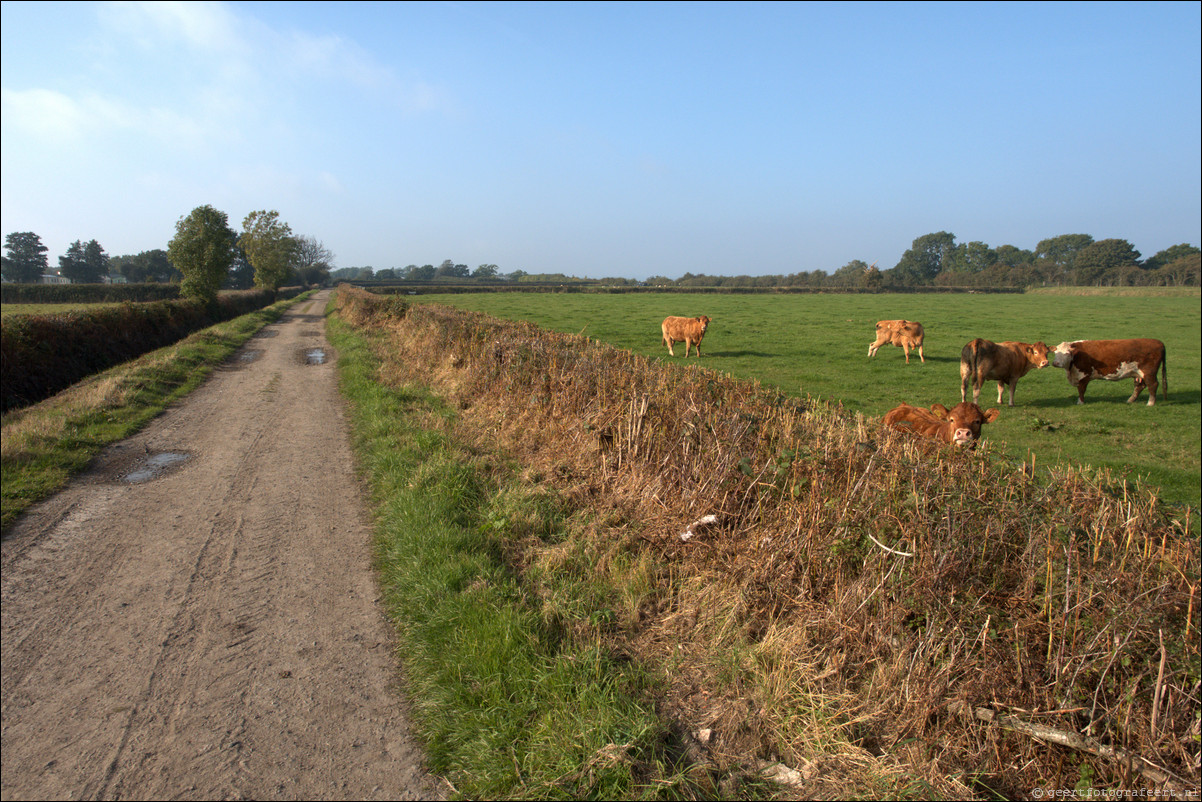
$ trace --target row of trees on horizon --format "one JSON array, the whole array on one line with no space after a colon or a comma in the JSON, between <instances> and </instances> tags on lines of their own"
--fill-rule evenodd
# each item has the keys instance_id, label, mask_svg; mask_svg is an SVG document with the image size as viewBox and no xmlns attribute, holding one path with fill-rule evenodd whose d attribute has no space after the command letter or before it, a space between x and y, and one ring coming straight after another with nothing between
<instances>
[{"instance_id":1,"label":"row of trees on horizon","mask_svg":"<svg viewBox=\"0 0 1202 802\"><path fill-rule=\"evenodd\" d=\"M201 206L177 222L175 235L165 249L153 249L135 254L110 257L97 240L75 240L58 259L58 270L51 272L47 248L35 232L12 232L5 239L6 254L2 259L4 280L15 283L41 283L44 275L56 275L81 284L100 283L118 277L129 283L180 283L184 296L209 298L219 289L278 288L286 284L320 285L328 283L334 255L313 237L293 235L289 226L280 220L277 212L262 210L248 214L240 234L229 227L227 215L209 206Z\"/></svg>"},{"instance_id":2,"label":"row of trees on horizon","mask_svg":"<svg viewBox=\"0 0 1202 802\"><path fill-rule=\"evenodd\" d=\"M656 274L644 280L617 278L583 279L563 274L530 274L520 270L502 274L496 264L481 264L474 270L448 259L438 265L409 265L403 268L346 267L331 271L333 281L457 281L570 282L586 280L612 286L869 288L880 289L931 286L1001 288L1049 285L1095 286L1197 286L1200 282L1200 248L1187 244L1174 245L1146 259L1125 239L1094 240L1089 234L1071 234L1043 240L1031 251L1008 245L993 248L982 242L956 243L954 234L942 231L917 238L895 266L884 271L857 258L832 273L820 270L781 275L749 275L717 276L687 272L677 280Z\"/></svg>"},{"instance_id":3,"label":"row of trees on horizon","mask_svg":"<svg viewBox=\"0 0 1202 802\"><path fill-rule=\"evenodd\" d=\"M656 274L644 280L620 278L585 279L562 273L530 274L520 269L504 274L496 264L482 264L474 269L447 259L438 266L410 264L403 268L333 267L334 256L314 237L296 236L275 212L253 212L244 220L241 234L229 229L224 213L203 205L177 223L176 236L166 248L110 258L96 240L76 240L59 259L58 274L75 283L96 283L117 275L129 282L179 282L189 289L188 273L198 271L197 260L208 260L205 285L234 289L292 284L320 285L335 281L559 282L593 281L612 286L861 288L882 289L928 286L999 288L1056 285L1087 286L1197 286L1200 282L1200 248L1185 243L1172 246L1146 259L1125 239L1095 240L1088 234L1069 234L1042 240L1032 251L1005 244L994 248L982 242L956 243L954 234L939 231L917 238L894 267L886 269L855 259L831 273L821 269L782 275L716 276L687 272L677 280ZM4 280L20 283L36 283L50 271L45 247L33 232L13 232L5 238Z\"/></svg>"}]
</instances>

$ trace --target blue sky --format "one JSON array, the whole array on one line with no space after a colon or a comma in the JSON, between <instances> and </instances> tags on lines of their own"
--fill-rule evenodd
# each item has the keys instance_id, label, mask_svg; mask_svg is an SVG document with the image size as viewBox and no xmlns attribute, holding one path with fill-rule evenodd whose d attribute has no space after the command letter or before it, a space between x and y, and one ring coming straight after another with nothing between
<instances>
[{"instance_id":1,"label":"blue sky","mask_svg":"<svg viewBox=\"0 0 1202 802\"><path fill-rule=\"evenodd\" d=\"M1202 244L1202 4L1196 3L277 3L4 3L1 10L0 231L35 231L48 247L52 266L72 241L97 239L111 256L167 247L177 220L204 203L225 211L235 230L250 211L275 208L296 233L316 237L335 254L337 267L456 263L593 277L834 271L855 258L892 268L916 237L945 230L966 241L1033 249L1040 240L1069 233L1128 240L1146 257L1177 243Z\"/></svg>"}]
</instances>

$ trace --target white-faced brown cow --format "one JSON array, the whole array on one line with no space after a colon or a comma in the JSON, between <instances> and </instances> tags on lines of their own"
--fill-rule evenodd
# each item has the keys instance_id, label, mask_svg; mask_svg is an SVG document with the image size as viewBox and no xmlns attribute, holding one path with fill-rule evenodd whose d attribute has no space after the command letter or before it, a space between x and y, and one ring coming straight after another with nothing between
<instances>
[{"instance_id":1,"label":"white-faced brown cow","mask_svg":"<svg viewBox=\"0 0 1202 802\"><path fill-rule=\"evenodd\" d=\"M995 407L983 412L977 404L961 402L949 410L941 404L934 404L929 410L903 403L887 413L882 421L886 425L936 439L944 443L975 449L983 425L995 421L1000 413Z\"/></svg>"},{"instance_id":2,"label":"white-faced brown cow","mask_svg":"<svg viewBox=\"0 0 1202 802\"><path fill-rule=\"evenodd\" d=\"M960 370L962 386L962 401L966 400L968 389L971 383L973 403L978 403L982 386L986 381L993 380L997 382L997 404L1002 402L1003 387L1009 386L1009 406L1014 406L1014 393L1018 379L1024 376L1033 368L1039 369L1049 365L1049 349L1042 341L1032 344L1010 341L996 343L978 337L963 347L961 355Z\"/></svg>"},{"instance_id":3,"label":"white-faced brown cow","mask_svg":"<svg viewBox=\"0 0 1202 802\"><path fill-rule=\"evenodd\" d=\"M686 359L692 346L696 346L696 356L700 358L700 343L710 322L710 318L704 315L694 318L672 316L666 317L661 325L662 342L667 345L670 355L674 356L673 346L675 342L686 342Z\"/></svg>"},{"instance_id":4,"label":"white-faced brown cow","mask_svg":"<svg viewBox=\"0 0 1202 802\"><path fill-rule=\"evenodd\" d=\"M923 352L924 330L921 323L904 320L881 320L876 325L876 339L869 347L868 356L873 357L882 345L890 344L903 348L906 360L908 364L910 349L917 348L921 361L925 363Z\"/></svg>"},{"instance_id":5,"label":"white-faced brown cow","mask_svg":"<svg viewBox=\"0 0 1202 802\"><path fill-rule=\"evenodd\" d=\"M1078 404L1083 404L1086 387L1091 380L1100 378L1110 381L1134 378L1134 390L1127 403L1135 402L1146 385L1149 392L1148 406L1156 404L1158 383L1156 376L1158 369L1162 372L1163 398L1168 396L1166 352L1164 343L1156 339L1124 339L1120 340L1084 340L1060 343L1052 353L1052 365L1065 368L1068 382L1078 389Z\"/></svg>"}]
</instances>

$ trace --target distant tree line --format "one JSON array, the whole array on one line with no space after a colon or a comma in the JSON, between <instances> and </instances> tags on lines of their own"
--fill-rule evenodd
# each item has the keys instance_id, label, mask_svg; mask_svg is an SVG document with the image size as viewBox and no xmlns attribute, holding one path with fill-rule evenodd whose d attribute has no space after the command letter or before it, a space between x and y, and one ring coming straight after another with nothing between
<instances>
[{"instance_id":1,"label":"distant tree line","mask_svg":"<svg viewBox=\"0 0 1202 802\"><path fill-rule=\"evenodd\" d=\"M474 269L447 259L438 266L410 264L403 268L344 267L330 272L333 281L523 282L589 282L601 285L688 288L853 288L886 290L924 287L1011 288L1056 285L1081 286L1197 286L1200 282L1200 248L1186 244L1175 245L1146 259L1125 239L1094 240L1090 235L1073 234L1042 240L1032 251L1005 244L994 248L982 242L956 243L954 234L942 231L917 238L893 268L884 269L857 259L830 273L822 269L782 275L710 275L687 272L677 280L656 274L644 280L616 278L586 279L561 274L530 274L520 270L503 274L496 264L483 264Z\"/></svg>"},{"instance_id":2,"label":"distant tree line","mask_svg":"<svg viewBox=\"0 0 1202 802\"><path fill-rule=\"evenodd\" d=\"M286 284L322 285L328 283L334 255L313 237L295 235L275 211L255 211L245 217L241 234L229 227L226 214L208 206L200 206L177 222L175 235L166 247L133 254L110 257L96 239L74 241L58 259L58 269L50 269L48 250L35 232L14 232L7 235L2 263L3 280L15 283L41 283L44 276L59 276L77 284L122 281L130 283L180 283L183 296L211 299L218 289L278 288Z\"/></svg>"},{"instance_id":3,"label":"distant tree line","mask_svg":"<svg viewBox=\"0 0 1202 802\"><path fill-rule=\"evenodd\" d=\"M1088 234L1070 234L1044 239L1032 251L1005 244L994 248L982 242L957 243L953 233L939 232L917 237L895 266L885 269L856 258L830 273L821 269L781 275L710 275L687 272L676 280L656 274L644 280L618 278L584 279L560 273L531 274L519 269L504 274L496 264L481 264L474 268L447 258L440 265L426 264L376 270L370 266L333 268L333 255L315 238L294 235L275 211L254 211L244 219L241 234L229 228L224 214L205 205L179 221L172 247L110 258L96 240L74 242L59 259L58 274L75 282L98 282L118 275L130 282L178 282L206 296L215 287L243 289L253 286L276 288L284 283L319 285L332 281L422 281L456 283L590 282L607 286L696 288L848 288L895 290L924 287L1013 288L1055 285L1088 286L1197 286L1200 282L1200 248L1182 243L1144 259L1131 243L1122 239L1095 240ZM5 280L24 283L37 282L50 271L45 247L33 232L17 232L6 237L3 273Z\"/></svg>"}]
</instances>

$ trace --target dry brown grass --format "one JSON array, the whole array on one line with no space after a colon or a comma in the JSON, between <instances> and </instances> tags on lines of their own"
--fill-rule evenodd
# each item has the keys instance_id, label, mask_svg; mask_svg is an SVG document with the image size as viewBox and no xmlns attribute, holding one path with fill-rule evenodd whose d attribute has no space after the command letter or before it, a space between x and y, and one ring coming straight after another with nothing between
<instances>
[{"instance_id":1,"label":"dry brown grass","mask_svg":"<svg viewBox=\"0 0 1202 802\"><path fill-rule=\"evenodd\" d=\"M972 713L985 707L1132 751L1197 787L1199 740L1199 547L1191 520L1169 520L1151 495L1106 478L1060 470L1049 480L992 456L987 446L971 455L889 431L831 405L799 400L695 366L664 367L586 339L440 307L391 308L366 292L340 290L341 312L350 322L389 330L382 380L431 384L460 407L459 432L483 450L502 449L583 512L572 542L619 591L618 624L601 632L611 650L659 667L668 682L659 710L688 733L706 733L709 758L726 767L778 759L802 772L806 795L839 797L852 790L955 797L976 783L1004 794L1024 794L1036 786L1070 788L1091 772L1094 787L1151 787L1128 767L983 724ZM529 538L514 546L516 565L554 570L569 549ZM685 529L708 514L716 519L682 540Z\"/></svg>"}]
</instances>

